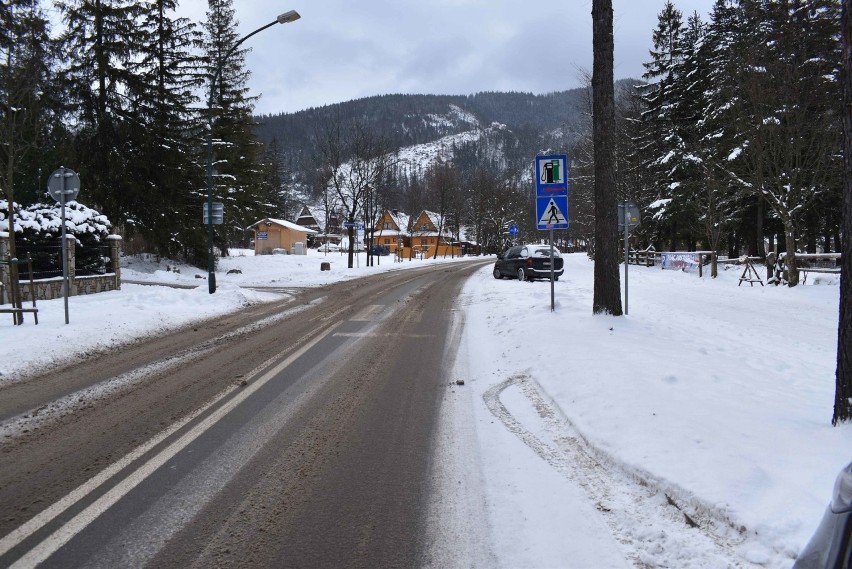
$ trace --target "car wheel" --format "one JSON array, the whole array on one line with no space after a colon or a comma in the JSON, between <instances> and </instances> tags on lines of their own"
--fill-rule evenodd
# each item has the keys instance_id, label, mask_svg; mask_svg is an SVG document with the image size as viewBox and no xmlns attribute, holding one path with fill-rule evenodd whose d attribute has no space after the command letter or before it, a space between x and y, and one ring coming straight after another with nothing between
<instances>
[{"instance_id":1,"label":"car wheel","mask_svg":"<svg viewBox=\"0 0 852 569\"><path fill-rule=\"evenodd\" d=\"M560 280L559 279L559 276L555 276L554 279L556 281Z\"/></svg>"},{"instance_id":2,"label":"car wheel","mask_svg":"<svg viewBox=\"0 0 852 569\"><path fill-rule=\"evenodd\" d=\"M519 281L523 281L526 280L526 276L523 268L519 268L517 272L517 277Z\"/></svg>"},{"instance_id":3,"label":"car wheel","mask_svg":"<svg viewBox=\"0 0 852 569\"><path fill-rule=\"evenodd\" d=\"M495 267L493 271L493 275L495 279L502 279L502 275L498 268Z\"/></svg>"}]
</instances>

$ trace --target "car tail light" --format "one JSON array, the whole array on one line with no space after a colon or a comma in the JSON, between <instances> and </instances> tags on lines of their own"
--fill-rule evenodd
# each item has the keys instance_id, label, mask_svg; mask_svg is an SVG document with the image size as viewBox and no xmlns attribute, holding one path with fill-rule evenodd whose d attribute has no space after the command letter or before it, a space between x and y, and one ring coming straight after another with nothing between
<instances>
[{"instance_id":1,"label":"car tail light","mask_svg":"<svg viewBox=\"0 0 852 569\"><path fill-rule=\"evenodd\" d=\"M527 258L526 260L526 264L528 267L532 267L533 266L533 262L532 258Z\"/></svg>"}]
</instances>

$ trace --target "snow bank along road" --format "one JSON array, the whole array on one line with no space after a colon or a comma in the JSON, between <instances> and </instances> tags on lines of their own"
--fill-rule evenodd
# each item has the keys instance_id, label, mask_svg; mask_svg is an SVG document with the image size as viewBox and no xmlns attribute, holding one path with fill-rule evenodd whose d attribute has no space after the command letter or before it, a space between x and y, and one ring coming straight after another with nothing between
<instances>
[{"instance_id":1,"label":"snow bank along road","mask_svg":"<svg viewBox=\"0 0 852 569\"><path fill-rule=\"evenodd\" d=\"M162 338L153 338L0 388L0 505L0 567L234 566L351 567L417 566L422 558L431 449L438 404L448 387L444 362L454 354L452 306L463 281L482 261L403 271L305 291L302 295L196 325Z\"/></svg>"}]
</instances>

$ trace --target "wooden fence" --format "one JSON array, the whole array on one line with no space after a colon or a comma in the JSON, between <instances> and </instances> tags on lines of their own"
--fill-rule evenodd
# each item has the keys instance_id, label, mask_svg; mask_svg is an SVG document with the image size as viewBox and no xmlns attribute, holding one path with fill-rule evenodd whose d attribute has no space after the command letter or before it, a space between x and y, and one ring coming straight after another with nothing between
<instances>
[{"instance_id":1,"label":"wooden fence","mask_svg":"<svg viewBox=\"0 0 852 569\"><path fill-rule=\"evenodd\" d=\"M767 282L771 283L780 282L786 277L785 253L781 253L777 257L772 253L766 258L745 256L729 259L716 259L716 264L734 264L743 266L745 270L740 280L740 284L744 282L764 284L754 268L757 265L766 265ZM842 257L842 253L824 253L810 254L796 253L798 271L802 274L802 283L806 284L808 273L827 274L840 274L839 262ZM699 276L703 276L703 265L712 262L714 253L710 251L682 252L658 252L651 248L643 250L630 249L628 256L628 263L647 267L662 266L662 255L674 253L698 255L698 270Z\"/></svg>"}]
</instances>

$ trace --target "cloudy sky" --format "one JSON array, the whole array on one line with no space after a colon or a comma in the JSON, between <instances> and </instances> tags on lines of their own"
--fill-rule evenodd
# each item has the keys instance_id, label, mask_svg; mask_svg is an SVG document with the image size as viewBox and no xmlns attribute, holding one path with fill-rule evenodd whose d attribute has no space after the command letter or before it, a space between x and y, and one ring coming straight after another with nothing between
<instances>
[{"instance_id":1,"label":"cloudy sky","mask_svg":"<svg viewBox=\"0 0 852 569\"><path fill-rule=\"evenodd\" d=\"M373 95L394 93L469 94L481 91L517 91L544 93L580 87L582 71L592 69L592 0L233 0L239 32L242 36L274 20L277 15L293 9L301 13L300 21L275 26L249 39L245 45L252 49L246 60L252 75L249 85L254 94L263 94L255 109L260 114L291 112ZM615 78L640 77L651 46L651 36L665 0L613 0L615 15ZM205 18L208 0L180 0L179 14L200 22ZM707 20L714 0L673 0L685 17L696 11Z\"/></svg>"}]
</instances>

